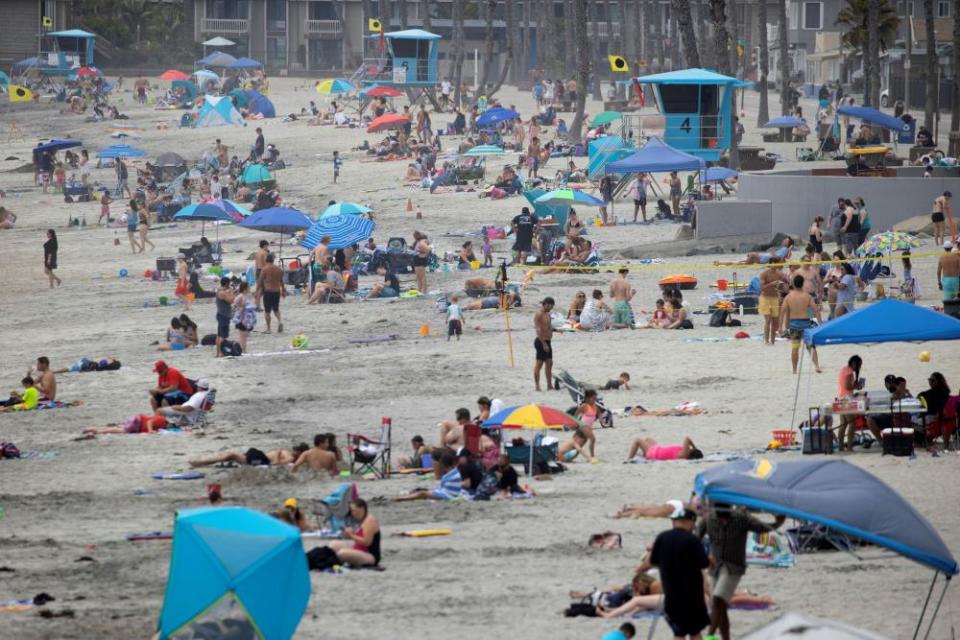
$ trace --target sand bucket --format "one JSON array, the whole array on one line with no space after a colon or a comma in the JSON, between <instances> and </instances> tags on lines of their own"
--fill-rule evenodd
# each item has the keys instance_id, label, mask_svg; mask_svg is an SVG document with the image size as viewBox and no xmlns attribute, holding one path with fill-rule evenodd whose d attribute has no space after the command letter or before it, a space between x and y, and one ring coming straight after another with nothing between
<instances>
[{"instance_id":1,"label":"sand bucket","mask_svg":"<svg viewBox=\"0 0 960 640\"><path fill-rule=\"evenodd\" d=\"M429 326L428 324L422 324L419 330L420 335L425 337L429 335L430 331Z\"/></svg>"},{"instance_id":2,"label":"sand bucket","mask_svg":"<svg viewBox=\"0 0 960 640\"><path fill-rule=\"evenodd\" d=\"M478 260L474 260L470 262L470 266L472 270L479 270L481 264Z\"/></svg>"}]
</instances>

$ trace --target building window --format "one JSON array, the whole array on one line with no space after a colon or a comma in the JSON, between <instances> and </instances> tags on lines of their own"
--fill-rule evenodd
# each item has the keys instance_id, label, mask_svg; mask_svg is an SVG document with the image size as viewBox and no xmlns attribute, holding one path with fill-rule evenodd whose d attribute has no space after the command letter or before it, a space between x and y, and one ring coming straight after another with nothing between
<instances>
[{"instance_id":1,"label":"building window","mask_svg":"<svg viewBox=\"0 0 960 640\"><path fill-rule=\"evenodd\" d=\"M287 63L287 46L285 37L267 37L267 64L273 66L285 66Z\"/></svg>"},{"instance_id":2,"label":"building window","mask_svg":"<svg viewBox=\"0 0 960 640\"><path fill-rule=\"evenodd\" d=\"M802 28L806 30L822 30L823 2L803 2L803 23Z\"/></svg>"},{"instance_id":3,"label":"building window","mask_svg":"<svg viewBox=\"0 0 960 640\"><path fill-rule=\"evenodd\" d=\"M308 3L308 19L313 20L335 20L337 17L332 1L317 1Z\"/></svg>"},{"instance_id":4,"label":"building window","mask_svg":"<svg viewBox=\"0 0 960 640\"><path fill-rule=\"evenodd\" d=\"M286 0L268 0L267 5L267 28L271 31L286 31Z\"/></svg>"},{"instance_id":5,"label":"building window","mask_svg":"<svg viewBox=\"0 0 960 640\"><path fill-rule=\"evenodd\" d=\"M249 4L248 0L213 0L206 3L207 18L216 19L249 19Z\"/></svg>"},{"instance_id":6,"label":"building window","mask_svg":"<svg viewBox=\"0 0 960 640\"><path fill-rule=\"evenodd\" d=\"M951 17L951 4L953 3L948 0L939 0L938 5L938 17Z\"/></svg>"}]
</instances>

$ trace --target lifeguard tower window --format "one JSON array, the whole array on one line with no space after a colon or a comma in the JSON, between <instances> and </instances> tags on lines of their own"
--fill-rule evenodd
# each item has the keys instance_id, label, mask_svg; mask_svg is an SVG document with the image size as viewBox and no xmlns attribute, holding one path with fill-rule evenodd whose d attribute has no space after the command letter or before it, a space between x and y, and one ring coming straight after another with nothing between
<instances>
[{"instance_id":1,"label":"lifeguard tower window","mask_svg":"<svg viewBox=\"0 0 960 640\"><path fill-rule=\"evenodd\" d=\"M669 84L661 84L659 90L665 114L695 114L699 113L700 91L701 85Z\"/></svg>"},{"instance_id":2,"label":"lifeguard tower window","mask_svg":"<svg viewBox=\"0 0 960 640\"><path fill-rule=\"evenodd\" d=\"M700 112L701 116L700 120L701 124L701 146L704 148L715 148L718 136L719 114L719 107L720 85L701 85Z\"/></svg>"},{"instance_id":3,"label":"lifeguard tower window","mask_svg":"<svg viewBox=\"0 0 960 640\"><path fill-rule=\"evenodd\" d=\"M394 38L391 42L394 59L404 60L403 66L407 68L408 79L422 81L427 79L429 62L430 42L423 40ZM415 69L409 68L415 65Z\"/></svg>"}]
</instances>

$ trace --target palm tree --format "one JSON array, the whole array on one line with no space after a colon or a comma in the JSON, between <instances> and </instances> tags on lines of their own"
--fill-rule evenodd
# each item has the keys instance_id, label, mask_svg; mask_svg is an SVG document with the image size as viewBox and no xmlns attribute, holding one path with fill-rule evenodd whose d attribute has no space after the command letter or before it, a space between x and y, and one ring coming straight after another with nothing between
<instances>
[{"instance_id":1,"label":"palm tree","mask_svg":"<svg viewBox=\"0 0 960 640\"><path fill-rule=\"evenodd\" d=\"M868 0L867 15L867 52L866 59L870 61L869 71L866 75L869 83L869 92L865 92L867 105L879 107L880 89L880 70L879 57L880 49L879 26L880 0Z\"/></svg>"},{"instance_id":2,"label":"palm tree","mask_svg":"<svg viewBox=\"0 0 960 640\"><path fill-rule=\"evenodd\" d=\"M926 101L924 117L924 125L929 131L934 132L934 118L935 110L938 106L938 83L936 45L936 38L934 24L933 0L924 0L924 12L926 32L926 76L925 80L926 90Z\"/></svg>"},{"instance_id":3,"label":"palm tree","mask_svg":"<svg viewBox=\"0 0 960 640\"><path fill-rule=\"evenodd\" d=\"M479 85L482 94L486 95L486 88L491 76L493 66L494 44L494 33L493 24L494 14L496 7L496 0L484 0L485 33L484 58L484 67Z\"/></svg>"},{"instance_id":4,"label":"palm tree","mask_svg":"<svg viewBox=\"0 0 960 640\"><path fill-rule=\"evenodd\" d=\"M574 0L566 0L564 4L564 72L574 69L576 64L575 49L575 42L573 21L572 17L574 13Z\"/></svg>"},{"instance_id":5,"label":"palm tree","mask_svg":"<svg viewBox=\"0 0 960 640\"><path fill-rule=\"evenodd\" d=\"M787 30L788 26L786 4L786 0L779 0L778 4L779 22L778 38L779 52L779 70L781 114L788 116L791 98L788 94L790 67Z\"/></svg>"},{"instance_id":6,"label":"palm tree","mask_svg":"<svg viewBox=\"0 0 960 640\"><path fill-rule=\"evenodd\" d=\"M736 0L727 0L726 14L727 16L728 45L728 53L729 61L728 70L731 76L737 76L739 64L738 48L737 9Z\"/></svg>"},{"instance_id":7,"label":"palm tree","mask_svg":"<svg viewBox=\"0 0 960 640\"><path fill-rule=\"evenodd\" d=\"M575 108L575 115L568 131L568 139L571 143L580 142L584 117L586 98L590 75L591 59L591 49L587 34L587 0L574 0L574 16L577 68L577 96Z\"/></svg>"},{"instance_id":8,"label":"palm tree","mask_svg":"<svg viewBox=\"0 0 960 640\"><path fill-rule=\"evenodd\" d=\"M710 48L705 46L708 40L706 30L706 26L707 22L705 12L705 8L702 0L693 0L696 10L694 17L696 28L697 40L703 48L700 52L701 63L704 68L712 68L715 66L711 61Z\"/></svg>"},{"instance_id":9,"label":"palm tree","mask_svg":"<svg viewBox=\"0 0 960 640\"><path fill-rule=\"evenodd\" d=\"M701 67L701 64L689 1L687 0L672 0L672 5L682 39L685 62L687 67L697 68Z\"/></svg>"},{"instance_id":10,"label":"palm tree","mask_svg":"<svg viewBox=\"0 0 960 640\"><path fill-rule=\"evenodd\" d=\"M432 20L431 11L432 7L431 0L421 0L421 10L423 15L422 20L422 26L425 31L430 31L432 27Z\"/></svg>"},{"instance_id":11,"label":"palm tree","mask_svg":"<svg viewBox=\"0 0 960 640\"><path fill-rule=\"evenodd\" d=\"M950 131L957 131L960 126L960 78L957 77L960 72L960 17L955 14L953 22L953 51L952 66L953 68L952 87L951 122ZM956 157L958 152L957 143L951 135L950 145L948 151L949 157Z\"/></svg>"},{"instance_id":12,"label":"palm tree","mask_svg":"<svg viewBox=\"0 0 960 640\"><path fill-rule=\"evenodd\" d=\"M454 89L454 103L458 109L461 105L462 97L461 93L462 77L462 70L464 58L464 5L467 0L452 0L452 38L451 42L452 68L451 76L453 77Z\"/></svg>"},{"instance_id":13,"label":"palm tree","mask_svg":"<svg viewBox=\"0 0 960 640\"><path fill-rule=\"evenodd\" d=\"M398 0L398 8L401 28L406 29L408 25L407 6L406 0Z\"/></svg>"},{"instance_id":14,"label":"palm tree","mask_svg":"<svg viewBox=\"0 0 960 640\"><path fill-rule=\"evenodd\" d=\"M757 127L762 126L769 121L768 89L767 82L769 70L769 48L767 36L767 0L759 0L758 9L758 19L759 53L758 57L760 90Z\"/></svg>"},{"instance_id":15,"label":"palm tree","mask_svg":"<svg viewBox=\"0 0 960 640\"><path fill-rule=\"evenodd\" d=\"M119 6L119 12L126 22L134 27L135 38L135 42L138 46L142 39L142 31L144 24L155 12L155 5L145 0L124 0Z\"/></svg>"},{"instance_id":16,"label":"palm tree","mask_svg":"<svg viewBox=\"0 0 960 640\"><path fill-rule=\"evenodd\" d=\"M710 0L711 15L711 19L714 29L714 53L717 70L723 73L729 73L729 38L726 21L726 0Z\"/></svg>"},{"instance_id":17,"label":"palm tree","mask_svg":"<svg viewBox=\"0 0 960 640\"><path fill-rule=\"evenodd\" d=\"M890 5L889 0L847 0L847 4L838 14L835 24L845 27L842 37L842 45L849 48L855 53L862 54L865 80L865 103L877 106L880 92L879 81L880 70L878 62L880 51L885 51L887 47L895 41L899 24L899 19L894 8ZM879 35L874 39L873 34Z\"/></svg>"}]
</instances>

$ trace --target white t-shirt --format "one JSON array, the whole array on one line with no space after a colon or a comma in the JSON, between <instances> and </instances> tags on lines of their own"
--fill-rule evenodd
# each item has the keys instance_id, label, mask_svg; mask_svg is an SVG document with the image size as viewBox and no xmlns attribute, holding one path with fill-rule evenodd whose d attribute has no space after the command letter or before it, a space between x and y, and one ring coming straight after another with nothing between
<instances>
[{"instance_id":1,"label":"white t-shirt","mask_svg":"<svg viewBox=\"0 0 960 640\"><path fill-rule=\"evenodd\" d=\"M462 311L460 305L455 303L449 305L447 309L447 317L448 321L455 320L462 320Z\"/></svg>"},{"instance_id":2,"label":"white t-shirt","mask_svg":"<svg viewBox=\"0 0 960 640\"><path fill-rule=\"evenodd\" d=\"M349 123L349 117L343 112L341 111L336 113L334 117L334 121L336 125L343 125Z\"/></svg>"},{"instance_id":3,"label":"white t-shirt","mask_svg":"<svg viewBox=\"0 0 960 640\"><path fill-rule=\"evenodd\" d=\"M445 80L441 82L441 95L450 95L452 88L450 82Z\"/></svg>"},{"instance_id":4,"label":"white t-shirt","mask_svg":"<svg viewBox=\"0 0 960 640\"><path fill-rule=\"evenodd\" d=\"M210 189L212 198L216 199L220 199L222 196L222 185L219 181L211 181L210 185Z\"/></svg>"},{"instance_id":5,"label":"white t-shirt","mask_svg":"<svg viewBox=\"0 0 960 640\"><path fill-rule=\"evenodd\" d=\"M209 391L205 390L199 390L190 397L187 402L184 403L184 406L192 407L194 411L201 411Z\"/></svg>"}]
</instances>

